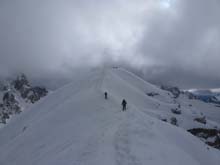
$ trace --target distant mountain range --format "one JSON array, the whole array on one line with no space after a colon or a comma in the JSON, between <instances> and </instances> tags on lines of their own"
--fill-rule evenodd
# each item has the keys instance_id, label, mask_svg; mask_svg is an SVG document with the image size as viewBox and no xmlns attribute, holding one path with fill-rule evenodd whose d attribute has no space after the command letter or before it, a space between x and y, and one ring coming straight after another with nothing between
<instances>
[{"instance_id":1,"label":"distant mountain range","mask_svg":"<svg viewBox=\"0 0 220 165\"><path fill-rule=\"evenodd\" d=\"M192 93L195 97L197 99L208 103L212 103L220 105L220 89L195 89L191 90L188 90L188 92Z\"/></svg>"}]
</instances>

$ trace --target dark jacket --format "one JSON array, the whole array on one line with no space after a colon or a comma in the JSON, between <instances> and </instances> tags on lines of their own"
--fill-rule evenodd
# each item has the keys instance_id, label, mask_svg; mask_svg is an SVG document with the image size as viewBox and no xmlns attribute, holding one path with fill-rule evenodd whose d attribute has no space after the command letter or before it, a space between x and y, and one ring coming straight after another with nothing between
<instances>
[{"instance_id":1,"label":"dark jacket","mask_svg":"<svg viewBox=\"0 0 220 165\"><path fill-rule=\"evenodd\" d=\"M126 106L127 102L123 99L122 101L122 105L125 106Z\"/></svg>"}]
</instances>

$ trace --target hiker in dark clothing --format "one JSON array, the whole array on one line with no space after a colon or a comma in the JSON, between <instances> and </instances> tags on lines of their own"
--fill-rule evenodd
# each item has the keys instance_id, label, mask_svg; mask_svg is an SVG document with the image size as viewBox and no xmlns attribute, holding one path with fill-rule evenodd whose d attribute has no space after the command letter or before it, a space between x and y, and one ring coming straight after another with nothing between
<instances>
[{"instance_id":1,"label":"hiker in dark clothing","mask_svg":"<svg viewBox=\"0 0 220 165\"><path fill-rule=\"evenodd\" d=\"M105 99L107 99L107 92L104 93Z\"/></svg>"},{"instance_id":2,"label":"hiker in dark clothing","mask_svg":"<svg viewBox=\"0 0 220 165\"><path fill-rule=\"evenodd\" d=\"M125 111L126 110L126 106L127 102L126 103L125 99L123 99L121 105L122 103L122 111Z\"/></svg>"}]
</instances>

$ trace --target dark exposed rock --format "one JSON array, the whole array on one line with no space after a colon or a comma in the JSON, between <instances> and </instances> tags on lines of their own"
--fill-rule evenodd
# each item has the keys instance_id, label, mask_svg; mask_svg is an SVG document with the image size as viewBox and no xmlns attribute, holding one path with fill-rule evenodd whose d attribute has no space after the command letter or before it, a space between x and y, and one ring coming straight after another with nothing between
<instances>
[{"instance_id":1,"label":"dark exposed rock","mask_svg":"<svg viewBox=\"0 0 220 165\"><path fill-rule=\"evenodd\" d=\"M180 89L177 87L166 86L162 85L161 88L163 90L165 90L171 92L173 94L174 98L178 98L181 93Z\"/></svg>"},{"instance_id":2,"label":"dark exposed rock","mask_svg":"<svg viewBox=\"0 0 220 165\"><path fill-rule=\"evenodd\" d=\"M148 96L153 97L158 95L160 94L153 92L149 92L151 93L146 93Z\"/></svg>"},{"instance_id":3,"label":"dark exposed rock","mask_svg":"<svg viewBox=\"0 0 220 165\"><path fill-rule=\"evenodd\" d=\"M11 92L6 92L5 94L4 92L3 99L3 103L0 104L0 122L5 124L6 123L6 119L9 119L9 115L16 114L21 112L21 107L20 109L19 103L16 99L13 93Z\"/></svg>"},{"instance_id":4,"label":"dark exposed rock","mask_svg":"<svg viewBox=\"0 0 220 165\"><path fill-rule=\"evenodd\" d=\"M170 123L176 126L178 126L178 122L176 118L177 117L171 117L170 119Z\"/></svg>"},{"instance_id":5,"label":"dark exposed rock","mask_svg":"<svg viewBox=\"0 0 220 165\"><path fill-rule=\"evenodd\" d=\"M181 114L181 110L177 108L173 109L171 109L171 112L178 115Z\"/></svg>"},{"instance_id":6,"label":"dark exposed rock","mask_svg":"<svg viewBox=\"0 0 220 165\"><path fill-rule=\"evenodd\" d=\"M18 76L16 80L11 84L13 84L15 89L20 92L20 94L22 98L28 100L32 103L34 103L39 100L43 97L47 95L48 91L45 88L41 87L32 87L27 79L27 77L23 74L19 76Z\"/></svg>"},{"instance_id":7,"label":"dark exposed rock","mask_svg":"<svg viewBox=\"0 0 220 165\"><path fill-rule=\"evenodd\" d=\"M21 74L21 75L17 77L17 79L12 82L12 84L16 90L20 92L21 97L25 99L27 96L28 91L31 87L28 81L26 76L23 74Z\"/></svg>"},{"instance_id":8,"label":"dark exposed rock","mask_svg":"<svg viewBox=\"0 0 220 165\"><path fill-rule=\"evenodd\" d=\"M167 122L167 119L165 118L160 119L165 122Z\"/></svg>"},{"instance_id":9,"label":"dark exposed rock","mask_svg":"<svg viewBox=\"0 0 220 165\"><path fill-rule=\"evenodd\" d=\"M218 149L220 149L220 137L218 136L216 136L214 142L211 142L207 141L206 144L208 144L208 145Z\"/></svg>"},{"instance_id":10,"label":"dark exposed rock","mask_svg":"<svg viewBox=\"0 0 220 165\"><path fill-rule=\"evenodd\" d=\"M206 124L206 117L204 116L205 117L195 118L194 121L200 122L198 123Z\"/></svg>"},{"instance_id":11,"label":"dark exposed rock","mask_svg":"<svg viewBox=\"0 0 220 165\"><path fill-rule=\"evenodd\" d=\"M22 74L16 78L16 80L9 82L11 83L6 84L0 82L0 88L1 92L4 92L2 100L2 104L1 102L0 105L0 123L6 123L6 121L10 116L11 115L16 114L21 112L21 108L18 100L16 100L16 97L20 97L21 96L24 100L24 101L34 103L39 100L43 97L47 95L48 91L45 88L41 87L34 87L28 82L27 77L23 74ZM18 96L18 94L21 95L19 96Z\"/></svg>"},{"instance_id":12,"label":"dark exposed rock","mask_svg":"<svg viewBox=\"0 0 220 165\"><path fill-rule=\"evenodd\" d=\"M45 88L41 87L33 87L34 88L30 88L28 91L27 89L26 95L27 93L26 98L32 102L30 103L34 103L39 100L41 100L39 99L47 95L48 92Z\"/></svg>"},{"instance_id":13,"label":"dark exposed rock","mask_svg":"<svg viewBox=\"0 0 220 165\"><path fill-rule=\"evenodd\" d=\"M197 97L192 93L188 91L185 92L186 97L187 95L190 100L195 99L197 99Z\"/></svg>"},{"instance_id":14,"label":"dark exposed rock","mask_svg":"<svg viewBox=\"0 0 220 165\"><path fill-rule=\"evenodd\" d=\"M0 123L6 124L6 118L3 117L3 114L0 113Z\"/></svg>"},{"instance_id":15,"label":"dark exposed rock","mask_svg":"<svg viewBox=\"0 0 220 165\"><path fill-rule=\"evenodd\" d=\"M8 89L8 85L0 81L0 91L7 91Z\"/></svg>"},{"instance_id":16,"label":"dark exposed rock","mask_svg":"<svg viewBox=\"0 0 220 165\"><path fill-rule=\"evenodd\" d=\"M15 89L21 91L19 90L23 90L23 88L28 87L30 86L26 76L23 74L21 74L21 75L17 77L17 79L13 82L14 86Z\"/></svg>"},{"instance_id":17,"label":"dark exposed rock","mask_svg":"<svg viewBox=\"0 0 220 165\"><path fill-rule=\"evenodd\" d=\"M3 97L3 104L8 107L9 106L12 104L16 103L16 102L14 94L10 93L11 92L6 92Z\"/></svg>"},{"instance_id":18,"label":"dark exposed rock","mask_svg":"<svg viewBox=\"0 0 220 165\"><path fill-rule=\"evenodd\" d=\"M0 123L6 124L6 119L9 119L9 114L6 112L0 109Z\"/></svg>"},{"instance_id":19,"label":"dark exposed rock","mask_svg":"<svg viewBox=\"0 0 220 165\"><path fill-rule=\"evenodd\" d=\"M199 137L203 137L201 138L207 139L208 137L212 137L217 135L219 132L220 134L219 130L215 129L211 129L199 128L196 128L192 129L187 130L194 135L198 136Z\"/></svg>"},{"instance_id":20,"label":"dark exposed rock","mask_svg":"<svg viewBox=\"0 0 220 165\"><path fill-rule=\"evenodd\" d=\"M9 92L6 92L3 97L3 102L2 107L3 111L4 109L8 111L6 112L9 114L17 113L20 113L21 112L20 108L21 109L18 102L15 97L13 93Z\"/></svg>"},{"instance_id":21,"label":"dark exposed rock","mask_svg":"<svg viewBox=\"0 0 220 165\"><path fill-rule=\"evenodd\" d=\"M194 135L198 137L202 140L207 144L210 146L214 147L215 148L220 149L220 130L214 129L197 128L193 128L195 129L191 129L187 131ZM214 140L209 140L212 139Z\"/></svg>"},{"instance_id":22,"label":"dark exposed rock","mask_svg":"<svg viewBox=\"0 0 220 165\"><path fill-rule=\"evenodd\" d=\"M9 119L9 115L7 113L3 113L3 118L8 119Z\"/></svg>"}]
</instances>

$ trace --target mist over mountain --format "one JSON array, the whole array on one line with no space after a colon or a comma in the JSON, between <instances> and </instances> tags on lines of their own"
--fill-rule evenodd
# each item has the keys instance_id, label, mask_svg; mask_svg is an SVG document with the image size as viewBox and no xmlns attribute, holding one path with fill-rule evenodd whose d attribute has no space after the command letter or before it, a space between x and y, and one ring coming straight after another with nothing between
<instances>
[{"instance_id":1,"label":"mist over mountain","mask_svg":"<svg viewBox=\"0 0 220 165\"><path fill-rule=\"evenodd\" d=\"M7 0L1 0L0 5L0 76L9 75L16 72L20 72L24 73L30 77L46 79L49 77L53 78L55 74L62 79L64 74L70 79L76 68L91 67L101 66L105 64L121 64L118 66L129 67L142 74L144 78L153 82L177 85L183 88L218 88L220 79L218 72L219 68L219 44L220 40L219 1L215 0L208 1L204 0L185 1L183 0L140 0L136 1L128 0L115 0L111 1L103 0L65 0L61 1L57 0Z\"/></svg>"}]
</instances>

